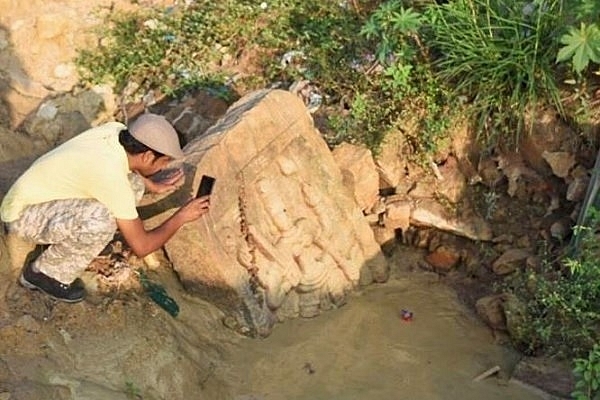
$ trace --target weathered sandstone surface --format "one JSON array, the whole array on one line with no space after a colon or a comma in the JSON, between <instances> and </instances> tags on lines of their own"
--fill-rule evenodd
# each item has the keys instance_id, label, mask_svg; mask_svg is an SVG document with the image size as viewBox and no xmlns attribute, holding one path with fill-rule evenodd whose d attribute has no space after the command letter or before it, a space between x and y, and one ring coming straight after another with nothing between
<instances>
[{"instance_id":1,"label":"weathered sandstone surface","mask_svg":"<svg viewBox=\"0 0 600 400\"><path fill-rule=\"evenodd\" d=\"M359 285L386 281L388 276L387 262L368 224L350 191L343 185L341 172L301 100L287 91L267 90L249 94L233 105L218 123L186 145L184 162L192 182L181 190L185 196L195 191L203 174L214 176L217 180L211 200L211 210L207 217L183 227L165 246L166 253L187 289L221 306L231 315L239 329L254 336L268 335L275 321L299 316L312 317L327 309L344 304L347 293ZM152 199L174 207L184 199L176 192L167 199ZM166 216L167 212L158 215L151 222Z\"/></svg>"}]
</instances>

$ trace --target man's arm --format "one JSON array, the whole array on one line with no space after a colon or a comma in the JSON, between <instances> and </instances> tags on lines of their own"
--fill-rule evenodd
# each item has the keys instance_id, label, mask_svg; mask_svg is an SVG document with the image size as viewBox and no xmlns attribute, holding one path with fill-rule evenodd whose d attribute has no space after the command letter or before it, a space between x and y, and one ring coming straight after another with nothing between
<instances>
[{"instance_id":1,"label":"man's arm","mask_svg":"<svg viewBox=\"0 0 600 400\"><path fill-rule=\"evenodd\" d=\"M209 206L209 197L207 196L197 199L192 199L159 226L151 230L147 231L144 226L142 220L138 218L132 220L120 219L116 219L117 225L125 240L136 256L140 257L144 257L163 246L175 233L180 227L186 223L197 219L208 212Z\"/></svg>"}]
</instances>

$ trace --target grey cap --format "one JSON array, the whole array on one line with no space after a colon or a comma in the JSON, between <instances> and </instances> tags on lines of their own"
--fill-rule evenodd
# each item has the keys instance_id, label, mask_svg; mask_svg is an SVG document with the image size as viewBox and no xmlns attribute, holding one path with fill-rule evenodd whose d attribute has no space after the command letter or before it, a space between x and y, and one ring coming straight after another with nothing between
<instances>
[{"instance_id":1,"label":"grey cap","mask_svg":"<svg viewBox=\"0 0 600 400\"><path fill-rule=\"evenodd\" d=\"M160 115L149 113L145 113L136 119L128 128L129 131L133 137L153 150L176 159L181 158L185 155L180 147L179 140L177 133L171 124L167 121L165 117Z\"/></svg>"}]
</instances>

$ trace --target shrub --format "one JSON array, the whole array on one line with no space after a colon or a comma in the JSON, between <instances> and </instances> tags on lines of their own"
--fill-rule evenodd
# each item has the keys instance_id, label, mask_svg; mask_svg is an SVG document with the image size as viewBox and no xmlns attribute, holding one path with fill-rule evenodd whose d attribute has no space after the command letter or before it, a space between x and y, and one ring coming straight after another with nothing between
<instances>
[{"instance_id":1,"label":"shrub","mask_svg":"<svg viewBox=\"0 0 600 400\"><path fill-rule=\"evenodd\" d=\"M399 1L386 2L365 21L364 15L369 15L370 9L364 5L360 10L349 3L290 0L273 0L264 9L256 2L228 0L220 3L199 0L184 8L150 9L142 12L110 15L106 24L109 28L97 48L81 50L77 61L84 79L92 83L111 82L124 99L138 101L152 89L171 95L190 87L208 87L225 96L231 95L227 90L241 87L246 90L267 86L287 87L297 80L310 80L322 94L328 123L321 127L330 145L334 146L343 140L365 144L376 152L386 132L393 129L409 114L418 114L421 121L421 131L412 140L414 153L435 151L447 125L445 90L432 74L424 46L419 42L418 33L422 16L411 9L405 9ZM223 86L236 71L222 62L223 53L239 59L245 52L252 53L255 74L237 81L237 86ZM284 55L292 53L300 55L291 66L283 61Z\"/></svg>"},{"instance_id":2,"label":"shrub","mask_svg":"<svg viewBox=\"0 0 600 400\"><path fill-rule=\"evenodd\" d=\"M417 119L418 123L415 132L406 132L411 154L415 155L421 161L444 146L449 136L447 130L452 114L448 103L449 99L445 85L437 78L432 69L428 50L421 38L421 31L426 25L426 16L411 7L405 7L403 2L392 0L380 5L368 18L360 31L374 50L371 57L375 60L370 71L380 69L379 73L365 76L369 83L367 95L374 105L363 114L367 119L353 118L359 126L355 128L373 132L370 136L377 138L371 147L377 146L390 129L402 128L403 121ZM367 123L360 126L361 120Z\"/></svg>"},{"instance_id":3,"label":"shrub","mask_svg":"<svg viewBox=\"0 0 600 400\"><path fill-rule=\"evenodd\" d=\"M580 358L575 360L575 366L573 372L577 380L576 383L575 390L572 394L574 400L596 400L600 399L600 345L596 344L589 352L587 358Z\"/></svg>"},{"instance_id":4,"label":"shrub","mask_svg":"<svg viewBox=\"0 0 600 400\"><path fill-rule=\"evenodd\" d=\"M365 144L375 152L388 131L401 130L404 119L418 120L417 130L408 137L409 151L418 156L431 154L447 142L449 121L466 104L471 111L479 137L488 141L507 138L515 142L525 130L525 115L539 104L550 104L563 113L555 76L556 60L573 63L578 70L600 57L596 52L595 16L600 15L600 8L594 0L575 0L577 13L563 14L562 0L454 0L442 5L432 1L410 1L365 2L359 6L356 1L276 0L262 3L245 0L225 0L221 2L198 0L187 5L108 15L98 48L81 50L77 61L84 79L94 83L111 82L124 99L138 101L152 89L172 95L191 87L203 87L229 99L235 98L236 90L243 92L267 86L287 88L297 80L309 80L322 96L324 106L317 113L317 120L329 122L319 126L332 147L343 140ZM236 61L248 59L254 68L241 74ZM565 25L574 24L580 20L586 23L584 31L566 31ZM284 56L292 53L300 55L292 66L283 61ZM560 37L566 46L559 51Z\"/></svg>"},{"instance_id":5,"label":"shrub","mask_svg":"<svg viewBox=\"0 0 600 400\"><path fill-rule=\"evenodd\" d=\"M597 261L600 256L600 244L595 233L600 225L600 213L592 210L589 227L579 227L576 234L582 236L576 256L567 257L559 262L550 262L548 256L540 271L529 270L517 275L508 284L508 288L526 303L526 321L519 331L518 345L527 352L543 351L566 357L580 357L589 352L600 337L600 266Z\"/></svg>"}]
</instances>

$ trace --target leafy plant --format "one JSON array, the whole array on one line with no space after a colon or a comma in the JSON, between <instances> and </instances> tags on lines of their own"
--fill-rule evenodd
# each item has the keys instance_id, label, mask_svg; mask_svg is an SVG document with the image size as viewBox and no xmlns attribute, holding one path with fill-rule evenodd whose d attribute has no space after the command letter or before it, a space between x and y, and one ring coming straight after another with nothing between
<instances>
[{"instance_id":1,"label":"leafy plant","mask_svg":"<svg viewBox=\"0 0 600 400\"><path fill-rule=\"evenodd\" d=\"M597 21L600 16L600 3L595 0L577 0L574 5L575 15L576 19L581 20Z\"/></svg>"},{"instance_id":2,"label":"leafy plant","mask_svg":"<svg viewBox=\"0 0 600 400\"><path fill-rule=\"evenodd\" d=\"M445 144L450 117L447 92L444 85L433 73L427 48L422 42L420 31L426 23L426 16L410 7L405 9L403 2L393 0L384 3L374 10L363 26L360 32L372 45L375 49L374 59L381 72L370 78L373 99L378 107L387 110L379 124L387 122L390 128L401 127L402 121L416 118L418 122L415 132L405 132L413 154L417 156L417 160L422 161Z\"/></svg>"},{"instance_id":3,"label":"leafy plant","mask_svg":"<svg viewBox=\"0 0 600 400\"><path fill-rule=\"evenodd\" d=\"M361 29L360 34L377 43L376 52L376 57L380 64L387 64L389 57L393 56L407 44L407 37L415 35L422 23L422 16L411 8L405 9L401 1L393 0L384 3L378 8L374 12Z\"/></svg>"},{"instance_id":4,"label":"leafy plant","mask_svg":"<svg viewBox=\"0 0 600 400\"><path fill-rule=\"evenodd\" d=\"M582 21L579 29L571 27L568 33L562 36L560 42L564 45L557 54L556 62L561 62L570 61L573 69L577 74L581 74L588 66L590 62L600 63L600 29L598 25L587 25Z\"/></svg>"},{"instance_id":5,"label":"leafy plant","mask_svg":"<svg viewBox=\"0 0 600 400\"><path fill-rule=\"evenodd\" d=\"M378 147L383 139L387 130L381 126L384 125L393 126L394 114L394 110L387 104L378 103L376 99L362 92L356 92L349 106L349 111L347 116L339 115L334 115L330 116L329 121L331 128L334 132L338 132L338 136L334 140L330 140L330 143L338 143L342 141L346 141L352 143L361 143L365 145L375 153L378 151Z\"/></svg>"},{"instance_id":6,"label":"leafy plant","mask_svg":"<svg viewBox=\"0 0 600 400\"><path fill-rule=\"evenodd\" d=\"M125 393L128 399L134 400L138 400L142 399L141 392L140 388L136 386L133 382L129 381L125 381Z\"/></svg>"},{"instance_id":7,"label":"leafy plant","mask_svg":"<svg viewBox=\"0 0 600 400\"><path fill-rule=\"evenodd\" d=\"M392 0L383 2L337 2L274 0L261 4L247 0L225 0L221 2L199 0L165 8L146 8L136 13L112 13L107 16L98 46L80 50L77 61L83 78L91 83L110 82L123 99L139 101L153 91L175 96L191 88L206 88L229 101L236 99L238 94L266 86L286 88L300 80L309 80L323 98L323 106L315 116L328 143L333 146L344 140L364 143L376 152L386 133L400 129L405 119L418 120L418 129L408 139L413 154L428 155L442 147L448 138L447 128L453 112L461 112L463 103L469 106L481 137L489 141L504 136L517 140L524 129L525 115L539 103L549 103L563 113L554 75L561 34L564 40L559 59L574 60L578 68L597 59L594 16L600 15L600 8L595 0L575 0L572 13L563 14L562 0L455 0L440 6L434 2ZM575 22L580 17L586 28L565 33L563 27ZM296 52L303 55L293 66L281 61L285 55Z\"/></svg>"},{"instance_id":8,"label":"leafy plant","mask_svg":"<svg viewBox=\"0 0 600 400\"><path fill-rule=\"evenodd\" d=\"M575 360L575 366L573 372L577 380L576 382L575 391L571 394L575 400L596 400L600 399L600 344L596 344L589 352L587 358L579 358Z\"/></svg>"},{"instance_id":9,"label":"leafy plant","mask_svg":"<svg viewBox=\"0 0 600 400\"><path fill-rule=\"evenodd\" d=\"M595 113L594 108L596 87L595 78L588 73L591 69L594 74L600 75L600 68L595 71L591 68L599 64L600 50L600 3L594 0L573 0L562 17L564 27L559 37L561 46L558 51L556 59L557 68L563 82L569 85L566 89L570 91L568 96L566 90L563 100L569 120L577 125L578 129L587 137L591 137L590 126L594 125ZM569 66L569 70L563 70L562 65Z\"/></svg>"}]
</instances>

